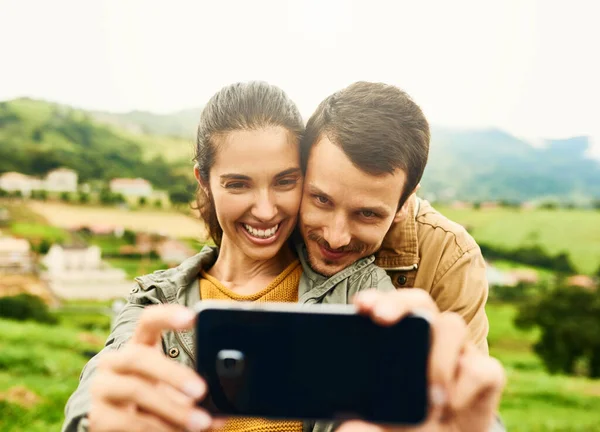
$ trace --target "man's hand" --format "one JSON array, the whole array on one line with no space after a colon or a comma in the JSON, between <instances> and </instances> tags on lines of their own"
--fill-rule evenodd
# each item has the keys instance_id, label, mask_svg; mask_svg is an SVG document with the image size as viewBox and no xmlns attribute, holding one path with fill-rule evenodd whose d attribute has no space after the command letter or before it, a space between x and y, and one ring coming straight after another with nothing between
<instances>
[{"instance_id":1,"label":"man's hand","mask_svg":"<svg viewBox=\"0 0 600 432\"><path fill-rule=\"evenodd\" d=\"M484 432L489 430L495 418L505 381L504 370L498 361L479 352L467 339L467 328L461 317L454 313L440 313L430 296L422 290L414 289L385 293L373 291L359 293L355 299L355 304L361 313L369 316L377 323L384 326L392 325L412 312L425 311L431 316L432 338L428 369L430 410L426 421L418 427L404 427L394 428L370 424L360 421L350 421L339 427L339 432L392 432Z\"/></svg>"},{"instance_id":2,"label":"man's hand","mask_svg":"<svg viewBox=\"0 0 600 432\"><path fill-rule=\"evenodd\" d=\"M191 328L195 318L194 313L182 306L174 305L160 305L146 308L142 314L133 336L123 349L103 355L91 388L92 404L88 417L90 431L98 432L109 431L180 431L184 429L191 431L205 431L214 423L208 413L196 407L196 402L204 397L206 392L206 384L194 371L167 358L160 348L162 332L166 330L178 330Z\"/></svg>"}]
</instances>

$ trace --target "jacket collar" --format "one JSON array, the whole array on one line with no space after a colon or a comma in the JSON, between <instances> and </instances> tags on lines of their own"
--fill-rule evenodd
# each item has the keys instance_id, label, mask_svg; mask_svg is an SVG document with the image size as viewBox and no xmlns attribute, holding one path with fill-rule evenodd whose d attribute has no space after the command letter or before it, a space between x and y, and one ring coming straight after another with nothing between
<instances>
[{"instance_id":1,"label":"jacket collar","mask_svg":"<svg viewBox=\"0 0 600 432\"><path fill-rule=\"evenodd\" d=\"M219 250L216 246L204 246L201 252L185 260L178 266L174 268L138 277L135 279L143 290L146 291L153 287L159 288L165 296L168 302L176 302L178 298L183 295L187 295L191 296L188 300L187 304L193 305L199 299L199 289L188 290L191 285L196 286L198 276L201 270L207 270L215 264Z\"/></svg>"},{"instance_id":2,"label":"jacket collar","mask_svg":"<svg viewBox=\"0 0 600 432\"><path fill-rule=\"evenodd\" d=\"M409 200L407 215L402 221L392 224L384 239L381 247L376 254L375 264L387 270L412 270L418 268L419 260L419 247L417 231L417 218L423 209L422 201L414 194Z\"/></svg>"}]
</instances>

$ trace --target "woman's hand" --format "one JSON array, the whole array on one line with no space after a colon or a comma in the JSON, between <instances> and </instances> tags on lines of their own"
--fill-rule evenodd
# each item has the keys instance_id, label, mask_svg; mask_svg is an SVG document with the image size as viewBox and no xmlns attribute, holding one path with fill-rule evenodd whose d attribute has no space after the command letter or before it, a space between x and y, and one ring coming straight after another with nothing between
<instances>
[{"instance_id":1,"label":"woman's hand","mask_svg":"<svg viewBox=\"0 0 600 432\"><path fill-rule=\"evenodd\" d=\"M214 422L207 412L195 406L196 402L204 397L206 392L206 384L192 369L168 359L161 350L161 333L166 330L179 330L192 328L195 317L194 313L185 307L176 305L159 305L146 308L141 316L132 339L121 349L102 356L91 389L92 403L88 418L90 431L96 432L111 431L180 431L184 429L191 431L203 431L209 429Z\"/></svg>"},{"instance_id":2,"label":"woman's hand","mask_svg":"<svg viewBox=\"0 0 600 432\"><path fill-rule=\"evenodd\" d=\"M397 322L412 312L424 311L431 317L432 343L430 353L428 370L430 410L426 421L417 427L406 427L392 428L370 424L360 421L350 421L341 426L338 432L352 432L356 431L371 432L397 431L408 432L459 432L484 432L489 430L495 419L505 381L504 370L498 361L478 351L473 344L467 341L467 328L462 318L456 313L440 313L430 296L422 290L412 289L386 293L371 291L360 293L355 299L355 303L361 313L369 316L377 323L383 326L388 326Z\"/></svg>"}]
</instances>

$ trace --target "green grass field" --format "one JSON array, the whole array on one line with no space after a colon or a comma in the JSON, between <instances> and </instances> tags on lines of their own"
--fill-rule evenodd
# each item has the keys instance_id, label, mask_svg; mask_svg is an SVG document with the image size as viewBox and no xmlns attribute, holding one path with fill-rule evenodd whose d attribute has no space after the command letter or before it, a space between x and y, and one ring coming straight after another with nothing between
<instances>
[{"instance_id":1,"label":"green grass field","mask_svg":"<svg viewBox=\"0 0 600 432\"><path fill-rule=\"evenodd\" d=\"M63 417L63 409L67 399L77 385L79 374L86 361L86 351L97 350L103 345L107 331L91 330L76 327L81 323L65 323L60 326L49 326L32 323L22 323L0 320L0 420L0 431L49 431L59 430ZM492 355L500 359L506 368L508 380L501 407L501 413L509 431L537 431L541 432L600 431L600 380L550 375L546 373L541 363L531 351L531 344L537 336L535 332L524 332L517 329L511 324L516 310L512 305L489 304L488 310L491 326L489 338ZM68 319L68 315L63 315L61 319Z\"/></svg>"},{"instance_id":2,"label":"green grass field","mask_svg":"<svg viewBox=\"0 0 600 432\"><path fill-rule=\"evenodd\" d=\"M161 269L167 269L168 265L157 259L138 259L116 258L108 258L103 260L108 262L111 266L125 270L129 279L133 280L137 276L148 274Z\"/></svg>"},{"instance_id":3,"label":"green grass field","mask_svg":"<svg viewBox=\"0 0 600 432\"><path fill-rule=\"evenodd\" d=\"M446 216L468 228L477 241L492 245L513 248L528 244L539 244L552 254L556 254L564 251L569 254L574 265L581 273L592 274L600 267L600 211L588 210L569 210L565 209L549 210L523 210L503 208L474 210L475 209L454 209L440 206L436 208Z\"/></svg>"},{"instance_id":4,"label":"green grass field","mask_svg":"<svg viewBox=\"0 0 600 432\"><path fill-rule=\"evenodd\" d=\"M491 355L499 359L505 367L508 381L501 406L501 413L509 431L600 431L600 380L591 380L586 378L551 375L546 372L542 363L532 351L531 346L538 336L536 331L525 332L518 329L512 324L516 311L513 305L488 304L487 311L490 322L489 342Z\"/></svg>"}]
</instances>

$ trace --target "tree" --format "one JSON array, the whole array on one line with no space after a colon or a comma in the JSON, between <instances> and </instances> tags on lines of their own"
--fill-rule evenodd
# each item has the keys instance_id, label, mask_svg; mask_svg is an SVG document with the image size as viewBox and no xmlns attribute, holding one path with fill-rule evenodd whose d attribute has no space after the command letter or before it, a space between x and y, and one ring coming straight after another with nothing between
<instances>
[{"instance_id":1,"label":"tree","mask_svg":"<svg viewBox=\"0 0 600 432\"><path fill-rule=\"evenodd\" d=\"M135 232L131 230L127 229L125 229L123 233L123 238L126 243L132 245L136 243L136 237L137 237Z\"/></svg>"},{"instance_id":2,"label":"tree","mask_svg":"<svg viewBox=\"0 0 600 432\"><path fill-rule=\"evenodd\" d=\"M111 191L107 187L103 187L100 192L99 197L100 202L105 205L107 205L113 203L114 201L113 195Z\"/></svg>"},{"instance_id":3,"label":"tree","mask_svg":"<svg viewBox=\"0 0 600 432\"><path fill-rule=\"evenodd\" d=\"M126 203L126 200L123 194L119 193L113 195L113 200L114 202L119 204L124 203Z\"/></svg>"},{"instance_id":4,"label":"tree","mask_svg":"<svg viewBox=\"0 0 600 432\"><path fill-rule=\"evenodd\" d=\"M51 243L48 239L44 238L43 238L39 244L38 247L38 252L40 255L44 255L47 254L52 244Z\"/></svg>"},{"instance_id":5,"label":"tree","mask_svg":"<svg viewBox=\"0 0 600 432\"><path fill-rule=\"evenodd\" d=\"M43 139L43 133L41 129L39 128L37 128L33 130L32 135L32 140L36 142L41 142Z\"/></svg>"},{"instance_id":6,"label":"tree","mask_svg":"<svg viewBox=\"0 0 600 432\"><path fill-rule=\"evenodd\" d=\"M142 207L146 205L147 204L147 200L146 197L142 196L138 198L138 205Z\"/></svg>"},{"instance_id":7,"label":"tree","mask_svg":"<svg viewBox=\"0 0 600 432\"><path fill-rule=\"evenodd\" d=\"M169 193L169 197L171 202L175 205L188 204L190 201L191 197L189 193L183 188L179 188Z\"/></svg>"},{"instance_id":8,"label":"tree","mask_svg":"<svg viewBox=\"0 0 600 432\"><path fill-rule=\"evenodd\" d=\"M576 272L568 254L563 251L554 257L553 262L553 267L555 271L562 273L572 274Z\"/></svg>"},{"instance_id":9,"label":"tree","mask_svg":"<svg viewBox=\"0 0 600 432\"><path fill-rule=\"evenodd\" d=\"M543 294L538 298L526 302L520 307L515 323L520 328L529 328L536 327L540 329L541 337L534 346L534 350L540 357L548 370L552 373L559 373L574 374L577 362L581 360L587 361L588 367L587 373L591 377L600 377L600 291L594 291L576 287L560 286Z\"/></svg>"}]
</instances>

